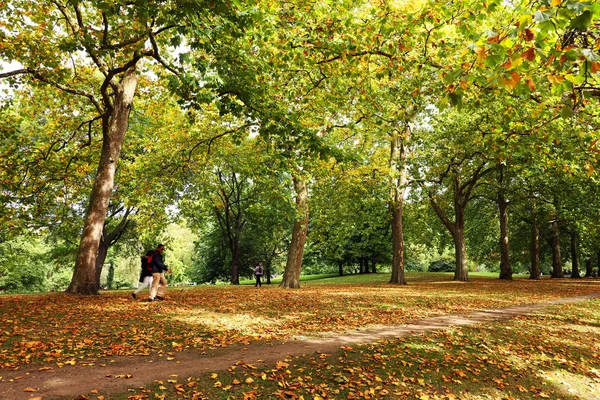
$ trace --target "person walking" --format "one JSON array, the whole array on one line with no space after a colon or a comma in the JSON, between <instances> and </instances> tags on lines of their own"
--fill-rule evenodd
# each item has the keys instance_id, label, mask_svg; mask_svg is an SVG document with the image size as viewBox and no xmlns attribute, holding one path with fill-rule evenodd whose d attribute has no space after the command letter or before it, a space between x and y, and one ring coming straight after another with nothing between
<instances>
[{"instance_id":1,"label":"person walking","mask_svg":"<svg viewBox=\"0 0 600 400\"><path fill-rule=\"evenodd\" d=\"M148 264L151 262L154 251L150 249L145 255L141 257L141 272L139 280L141 284L136 291L134 291L131 295L135 301L137 294L146 288L150 288L153 280L152 271L152 267Z\"/></svg>"},{"instance_id":2,"label":"person walking","mask_svg":"<svg viewBox=\"0 0 600 400\"><path fill-rule=\"evenodd\" d=\"M259 287L262 286L261 283L261 276L262 276L264 271L262 265L262 263L258 263L255 267L254 269L254 273L256 280L256 282L255 287Z\"/></svg>"},{"instance_id":3,"label":"person walking","mask_svg":"<svg viewBox=\"0 0 600 400\"><path fill-rule=\"evenodd\" d=\"M153 279L148 301L161 300L165 299L167 282L164 273L170 271L167 265L164 264L162 255L165 249L164 244L159 244L153 254L150 264L152 267L152 275Z\"/></svg>"}]
</instances>

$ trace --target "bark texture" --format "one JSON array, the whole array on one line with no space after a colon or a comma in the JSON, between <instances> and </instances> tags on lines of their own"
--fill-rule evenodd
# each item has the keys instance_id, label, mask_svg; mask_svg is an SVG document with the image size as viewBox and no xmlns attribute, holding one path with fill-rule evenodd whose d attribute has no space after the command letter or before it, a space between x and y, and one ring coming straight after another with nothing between
<instances>
[{"instance_id":1,"label":"bark texture","mask_svg":"<svg viewBox=\"0 0 600 400\"><path fill-rule=\"evenodd\" d=\"M114 187L114 178L125 134L127 129L129 117L137 84L138 78L135 68L130 68L125 74L121 83L113 85L116 91L110 113L103 118L103 141L101 155L87 210L83 231L80 242L73 277L67 292L73 294L98 294L98 283L96 279L96 260L106 217L110 198Z\"/></svg>"},{"instance_id":2,"label":"bark texture","mask_svg":"<svg viewBox=\"0 0 600 400\"><path fill-rule=\"evenodd\" d=\"M592 277L593 275L593 263L592 258L593 257L589 256L586 261L586 272L585 277Z\"/></svg>"},{"instance_id":3,"label":"bark texture","mask_svg":"<svg viewBox=\"0 0 600 400\"><path fill-rule=\"evenodd\" d=\"M440 206L435 198L430 197L431 203L434 210L440 219L446 227L452 236L455 249L455 257L456 267L454 276L454 280L459 281L469 281L468 272L466 250L466 244L464 231L465 225L465 208L466 204L465 200L459 191L459 183L457 178L454 183L454 221L451 221Z\"/></svg>"},{"instance_id":4,"label":"bark texture","mask_svg":"<svg viewBox=\"0 0 600 400\"><path fill-rule=\"evenodd\" d=\"M540 274L541 273L539 264L540 258L539 232L539 228L537 220L537 213L535 201L532 205L531 214L531 223L532 227L531 234L531 264L530 275L529 279L539 280L541 279Z\"/></svg>"},{"instance_id":5,"label":"bark texture","mask_svg":"<svg viewBox=\"0 0 600 400\"><path fill-rule=\"evenodd\" d=\"M300 276L302 264L303 253L306 241L308 226L309 215L308 196L308 188L306 182L295 176L293 180L296 197L296 210L297 214L295 219L292 233L292 237L289 250L284 275L280 287L285 288L300 288Z\"/></svg>"},{"instance_id":6,"label":"bark texture","mask_svg":"<svg viewBox=\"0 0 600 400\"><path fill-rule=\"evenodd\" d=\"M572 263L572 267L571 278L581 278L579 270L578 242L578 235L576 231L571 231L570 234L571 259Z\"/></svg>"},{"instance_id":7,"label":"bark texture","mask_svg":"<svg viewBox=\"0 0 600 400\"><path fill-rule=\"evenodd\" d=\"M552 271L551 278L563 278L564 276L562 268L561 254L560 243L560 230L557 221L551 221L552 233L551 241L552 253Z\"/></svg>"},{"instance_id":8,"label":"bark texture","mask_svg":"<svg viewBox=\"0 0 600 400\"><path fill-rule=\"evenodd\" d=\"M394 284L406 285L405 274L405 249L403 231L403 205L405 193L407 185L407 174L405 160L406 153L402 142L402 138L396 136L391 139L390 160L390 168L393 173L391 180L389 205L392 234L392 250L393 252L391 277L389 283Z\"/></svg>"},{"instance_id":9,"label":"bark texture","mask_svg":"<svg viewBox=\"0 0 600 400\"><path fill-rule=\"evenodd\" d=\"M500 191L497 201L499 209L500 227L500 237L499 242L501 259L500 266L500 274L499 279L508 280L512 280L513 273L510 262L509 238L508 233L509 227L508 222L509 218L508 213L508 202L503 193Z\"/></svg>"}]
</instances>

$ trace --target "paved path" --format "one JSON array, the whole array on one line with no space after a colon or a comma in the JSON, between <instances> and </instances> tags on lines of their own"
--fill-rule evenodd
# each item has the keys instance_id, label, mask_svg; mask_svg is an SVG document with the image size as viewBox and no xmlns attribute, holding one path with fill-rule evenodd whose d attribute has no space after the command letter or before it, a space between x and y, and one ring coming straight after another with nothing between
<instances>
[{"instance_id":1,"label":"paved path","mask_svg":"<svg viewBox=\"0 0 600 400\"><path fill-rule=\"evenodd\" d=\"M75 366L49 371L32 370L27 373L23 371L9 372L0 370L0 375L3 379L0 383L0 399L6 400L32 399L41 396L44 400L58 396L75 396L96 389L101 393L115 393L124 392L129 388L142 386L158 380L167 380L173 373L181 379L207 372L217 372L226 370L237 362L243 361L247 364L264 365L272 365L292 355L310 354L315 352L332 353L336 351L342 346L351 346L423 332L511 319L516 316L532 314L549 306L579 302L600 297L600 293L582 296L565 298L533 304L497 309L481 310L465 314L451 314L414 321L405 325L376 327L323 338L300 338L272 344L262 343L253 343L246 347L237 346L220 350L216 355L202 355L187 353L178 353L173 361L146 357L116 357L115 362L103 367L83 367ZM34 393L22 392L26 388L33 388L38 391ZM23 378L9 382L19 376Z\"/></svg>"}]
</instances>

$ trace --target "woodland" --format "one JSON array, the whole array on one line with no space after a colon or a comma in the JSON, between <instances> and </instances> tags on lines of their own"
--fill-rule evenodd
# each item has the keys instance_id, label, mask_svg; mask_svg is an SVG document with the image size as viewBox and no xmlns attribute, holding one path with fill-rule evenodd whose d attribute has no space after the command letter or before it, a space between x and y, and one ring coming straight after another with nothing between
<instances>
[{"instance_id":1,"label":"woodland","mask_svg":"<svg viewBox=\"0 0 600 400\"><path fill-rule=\"evenodd\" d=\"M237 286L259 261L283 288L300 288L300 275L387 272L390 284L410 284L406 271L452 271L454 281L470 281L469 272L490 272L504 281L519 273L530 279L596 276L600 262L600 190L598 183L600 144L600 2L557 0L472 1L394 0L279 1L271 0L62 0L38 2L13 0L0 3L0 292L65 291L70 294L93 295L106 288L133 287L137 281L140 255L160 243L166 244L171 284L229 283Z\"/></svg>"}]
</instances>

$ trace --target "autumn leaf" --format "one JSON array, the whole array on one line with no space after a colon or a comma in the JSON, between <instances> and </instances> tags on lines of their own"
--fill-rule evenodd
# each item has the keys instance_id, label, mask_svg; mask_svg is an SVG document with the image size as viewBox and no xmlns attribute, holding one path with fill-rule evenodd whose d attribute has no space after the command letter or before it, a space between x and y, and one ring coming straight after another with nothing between
<instances>
[{"instance_id":1,"label":"autumn leaf","mask_svg":"<svg viewBox=\"0 0 600 400\"><path fill-rule=\"evenodd\" d=\"M521 54L521 58L531 61L535 60L536 55L535 53L535 49L532 47L525 51Z\"/></svg>"},{"instance_id":2,"label":"autumn leaf","mask_svg":"<svg viewBox=\"0 0 600 400\"><path fill-rule=\"evenodd\" d=\"M555 84L559 84L563 82L565 78L563 77L565 76L557 75L547 75L547 78L550 83Z\"/></svg>"}]
</instances>

